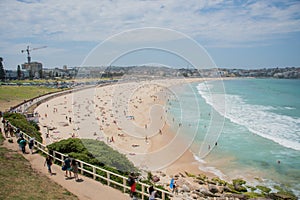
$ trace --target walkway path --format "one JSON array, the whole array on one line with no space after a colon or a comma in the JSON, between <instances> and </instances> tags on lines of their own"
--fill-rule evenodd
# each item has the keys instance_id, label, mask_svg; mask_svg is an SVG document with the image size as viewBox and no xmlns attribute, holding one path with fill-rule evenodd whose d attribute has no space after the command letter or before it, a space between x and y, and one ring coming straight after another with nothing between
<instances>
[{"instance_id":1,"label":"walkway path","mask_svg":"<svg viewBox=\"0 0 300 200\"><path fill-rule=\"evenodd\" d=\"M69 191L77 196L80 200L100 200L98 199L107 200L128 200L130 199L129 195L115 189L109 187L101 183L89 178L79 175L79 177L84 181L80 182L77 182L73 179L65 179L65 172L62 171L60 166L56 165L52 165L52 170L55 175L50 176L47 170L47 167L44 167L45 158L38 154L24 154L24 157L30 162L33 169L49 177L49 178L68 190ZM4 141L3 146L9 149L13 150L18 151L18 146L16 142L16 138L13 138L14 143L10 143L6 140ZM3 131L3 124L1 123L0 127L1 127ZM27 153L29 151L27 147Z\"/></svg>"}]
</instances>

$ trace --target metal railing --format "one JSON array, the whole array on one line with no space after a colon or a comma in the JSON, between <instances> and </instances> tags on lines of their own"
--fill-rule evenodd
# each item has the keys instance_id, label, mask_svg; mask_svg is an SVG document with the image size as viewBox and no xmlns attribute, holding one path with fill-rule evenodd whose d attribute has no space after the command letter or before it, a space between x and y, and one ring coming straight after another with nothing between
<instances>
[{"instance_id":1,"label":"metal railing","mask_svg":"<svg viewBox=\"0 0 300 200\"><path fill-rule=\"evenodd\" d=\"M122 192L125 193L131 188L127 185L127 181L128 177L121 175L91 164L76 159L76 160L79 164L78 168L81 174L84 175L88 174L87 175L97 181L104 182L109 186L116 188L117 187L121 188ZM65 159L68 156L64 154L57 151L49 151L45 145L37 141L34 141L34 147L39 150L43 153L52 157L54 162L63 164ZM136 189L136 193L140 195L142 200L143 200L150 195L147 192L150 185L137 181L137 185L140 185L141 190ZM163 190L159 188L155 188L160 197L155 199L163 199L161 200L170 199L173 195L173 194L165 190ZM23 134L24 139L25 139L28 143L31 138L30 136L25 133L21 131L19 132ZM115 180L117 178L123 181L119 182L117 181L112 179L114 176ZM9 125L13 127L15 130L18 128L9 123ZM103 174L105 175L100 175Z\"/></svg>"}]
</instances>

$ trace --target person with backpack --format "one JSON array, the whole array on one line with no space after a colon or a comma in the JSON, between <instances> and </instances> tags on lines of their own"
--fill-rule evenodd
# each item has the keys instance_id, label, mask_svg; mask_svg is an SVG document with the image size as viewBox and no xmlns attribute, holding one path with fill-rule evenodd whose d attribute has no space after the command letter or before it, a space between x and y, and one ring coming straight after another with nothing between
<instances>
[{"instance_id":1,"label":"person with backpack","mask_svg":"<svg viewBox=\"0 0 300 200\"><path fill-rule=\"evenodd\" d=\"M66 159L64 161L64 165L63 163L62 169L63 171L67 171L66 172L65 176L68 177L68 171L71 179L71 160L69 156L67 155L66 154Z\"/></svg>"},{"instance_id":2,"label":"person with backpack","mask_svg":"<svg viewBox=\"0 0 300 200\"><path fill-rule=\"evenodd\" d=\"M25 147L27 143L25 139L23 138L21 138L20 142L19 140L19 145L21 148L23 154L27 153L25 151Z\"/></svg>"}]
</instances>

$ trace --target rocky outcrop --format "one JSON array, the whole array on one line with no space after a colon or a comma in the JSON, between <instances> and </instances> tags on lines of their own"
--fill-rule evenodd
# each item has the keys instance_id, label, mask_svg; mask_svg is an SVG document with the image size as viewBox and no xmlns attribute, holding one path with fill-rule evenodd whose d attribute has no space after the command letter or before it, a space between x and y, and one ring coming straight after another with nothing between
<instances>
[{"instance_id":1,"label":"rocky outcrop","mask_svg":"<svg viewBox=\"0 0 300 200\"><path fill-rule=\"evenodd\" d=\"M175 180L176 178L177 191L175 191L175 199L195 199L200 200L204 199L225 200L238 200L255 199L264 200L268 199L289 200L296 200L297 198L290 193L281 188L275 188L280 192L276 193L269 193L272 190L264 186L250 186L246 185L246 181L242 179L235 179L230 183L220 179L221 178L216 178L208 179L207 176L199 174L200 175L195 175L185 172L185 175L180 173L173 176ZM160 176L161 180L166 180L166 181L164 186L168 187L170 181L169 177L164 177Z\"/></svg>"}]
</instances>

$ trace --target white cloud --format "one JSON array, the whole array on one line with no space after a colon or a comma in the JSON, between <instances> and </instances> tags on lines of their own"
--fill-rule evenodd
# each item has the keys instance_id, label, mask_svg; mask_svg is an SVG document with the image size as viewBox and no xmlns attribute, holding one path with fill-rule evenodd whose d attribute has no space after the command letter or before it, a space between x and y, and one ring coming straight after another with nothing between
<instances>
[{"instance_id":1,"label":"white cloud","mask_svg":"<svg viewBox=\"0 0 300 200\"><path fill-rule=\"evenodd\" d=\"M49 0L34 1L26 0L26 2L7 0L2 0L0 3L1 13L0 11L1 23L0 40L12 44L23 44L29 42L36 44L45 42L50 43L71 42L78 41L98 43L113 35L129 29L148 27L161 27L176 30L188 35L204 44L212 46L227 46L248 45L252 43L258 43L267 44L269 39L273 39L289 33L300 31L300 1L237 1L215 0L128 0L105 0L101 1L91 0ZM0 47L1 51L7 53L4 49ZM160 39L166 40L169 38L161 38ZM159 39L159 35L155 38Z\"/></svg>"},{"instance_id":2,"label":"white cloud","mask_svg":"<svg viewBox=\"0 0 300 200\"><path fill-rule=\"evenodd\" d=\"M269 4L265 1L260 1L246 4L236 5L230 1L175 1L139 1L135 0L125 1L94 1L90 0L86 1L77 0L69 1L51 0L53 1L42 1L34 3L25 3L10 1L2 1L1 6L3 8L0 14L2 20L1 25L2 29L1 34L1 38L12 38L41 37L46 39L59 40L82 41L101 41L113 34L129 29L153 26L169 28L181 31L193 37L199 36L212 40L230 42L250 41L268 37L271 35L300 30L300 23L299 19L295 18L300 8L300 3L287 3L282 7L277 7Z\"/></svg>"}]
</instances>

